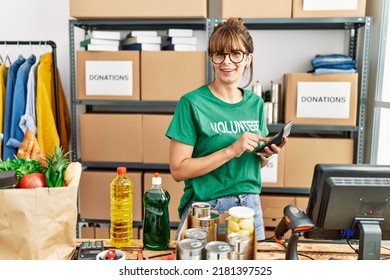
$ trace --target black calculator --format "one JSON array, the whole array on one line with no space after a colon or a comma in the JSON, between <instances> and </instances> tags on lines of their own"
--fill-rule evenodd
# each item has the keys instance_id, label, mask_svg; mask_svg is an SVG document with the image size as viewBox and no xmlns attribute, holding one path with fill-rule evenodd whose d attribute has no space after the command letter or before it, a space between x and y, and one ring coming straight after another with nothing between
<instances>
[{"instance_id":1,"label":"black calculator","mask_svg":"<svg viewBox=\"0 0 390 280\"><path fill-rule=\"evenodd\" d=\"M77 257L77 260L96 260L96 256L101 252L104 250L104 244L102 240L97 240L99 241L84 241L80 244Z\"/></svg>"}]
</instances>

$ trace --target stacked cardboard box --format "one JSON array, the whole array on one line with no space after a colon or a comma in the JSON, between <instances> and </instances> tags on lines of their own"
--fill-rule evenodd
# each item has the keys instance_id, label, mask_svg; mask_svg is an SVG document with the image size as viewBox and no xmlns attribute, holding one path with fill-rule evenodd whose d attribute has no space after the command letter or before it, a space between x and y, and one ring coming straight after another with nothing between
<instances>
[{"instance_id":1,"label":"stacked cardboard box","mask_svg":"<svg viewBox=\"0 0 390 280\"><path fill-rule=\"evenodd\" d=\"M139 1L137 0L113 0L109 1L99 0L70 0L70 16L80 19L111 19L118 18L122 19L139 18L207 18L207 0L188 0L184 1L180 0L164 0L166 1L156 0Z\"/></svg>"}]
</instances>

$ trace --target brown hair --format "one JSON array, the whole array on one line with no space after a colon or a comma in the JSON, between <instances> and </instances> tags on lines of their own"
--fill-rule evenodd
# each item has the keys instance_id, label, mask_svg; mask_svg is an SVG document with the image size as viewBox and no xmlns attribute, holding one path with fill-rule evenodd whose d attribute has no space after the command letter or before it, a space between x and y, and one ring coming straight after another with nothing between
<instances>
[{"instance_id":1,"label":"brown hair","mask_svg":"<svg viewBox=\"0 0 390 280\"><path fill-rule=\"evenodd\" d=\"M208 47L208 51L209 55L216 51L228 52L233 50L237 50L238 47L243 46L248 53L253 53L254 49L253 42L252 38L248 30L244 25L242 18L238 18L230 17L225 21L217 25L214 29L210 37ZM247 84L244 87L248 86L252 81L253 77L253 58L249 68L250 73L249 80Z\"/></svg>"}]
</instances>

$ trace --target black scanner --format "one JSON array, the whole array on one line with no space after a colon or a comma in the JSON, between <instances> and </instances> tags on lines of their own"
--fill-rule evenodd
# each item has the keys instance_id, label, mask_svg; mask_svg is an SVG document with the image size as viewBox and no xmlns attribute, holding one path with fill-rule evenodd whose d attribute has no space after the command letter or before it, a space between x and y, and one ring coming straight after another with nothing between
<instances>
[{"instance_id":1,"label":"black scanner","mask_svg":"<svg viewBox=\"0 0 390 280\"><path fill-rule=\"evenodd\" d=\"M299 237L303 235L303 233L312 229L314 225L311 219L301 209L293 205L289 205L284 208L284 214L282 219L277 226L274 231L274 235L276 242L281 243L285 242L284 236L287 231L292 230L291 238L289 240L286 253L286 259L293 260L297 260L297 245Z\"/></svg>"}]
</instances>

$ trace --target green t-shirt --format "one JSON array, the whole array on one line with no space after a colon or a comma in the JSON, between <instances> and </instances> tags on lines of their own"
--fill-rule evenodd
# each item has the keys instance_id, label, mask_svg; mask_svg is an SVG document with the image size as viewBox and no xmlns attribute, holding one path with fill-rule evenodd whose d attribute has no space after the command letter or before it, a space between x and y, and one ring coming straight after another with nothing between
<instances>
[{"instance_id":1,"label":"green t-shirt","mask_svg":"<svg viewBox=\"0 0 390 280\"><path fill-rule=\"evenodd\" d=\"M246 130L267 137L268 131L264 116L264 102L259 96L243 88L243 99L239 102L231 105L217 98L212 94L207 85L203 85L197 89L182 96L176 107L173 118L167 131L166 136L194 147L193 154L194 158L206 156L230 145ZM204 201L226 196L234 196L247 193L252 194L259 194L261 190L261 182L260 159L255 153L244 152L239 158L234 158L208 174L194 178L185 181L185 189L179 205L179 215L187 203L192 200L197 201Z\"/></svg>"}]
</instances>

